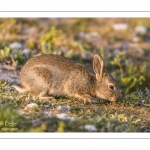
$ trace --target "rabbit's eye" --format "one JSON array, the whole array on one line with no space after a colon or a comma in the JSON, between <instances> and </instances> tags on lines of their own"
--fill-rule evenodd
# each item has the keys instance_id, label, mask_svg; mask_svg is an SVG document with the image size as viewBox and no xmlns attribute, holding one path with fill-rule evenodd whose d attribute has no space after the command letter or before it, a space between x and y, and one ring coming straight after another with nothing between
<instances>
[{"instance_id":1,"label":"rabbit's eye","mask_svg":"<svg viewBox=\"0 0 150 150\"><path fill-rule=\"evenodd\" d=\"M116 88L112 85L109 85L109 88L113 90Z\"/></svg>"}]
</instances>

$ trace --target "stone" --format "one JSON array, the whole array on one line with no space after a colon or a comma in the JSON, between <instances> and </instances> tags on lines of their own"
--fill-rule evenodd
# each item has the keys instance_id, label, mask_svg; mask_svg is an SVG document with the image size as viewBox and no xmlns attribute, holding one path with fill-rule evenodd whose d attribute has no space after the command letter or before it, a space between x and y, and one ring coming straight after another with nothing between
<instances>
[{"instance_id":1,"label":"stone","mask_svg":"<svg viewBox=\"0 0 150 150\"><path fill-rule=\"evenodd\" d=\"M126 30L128 27L128 25L124 23L117 23L113 25L113 28L116 30Z\"/></svg>"}]
</instances>

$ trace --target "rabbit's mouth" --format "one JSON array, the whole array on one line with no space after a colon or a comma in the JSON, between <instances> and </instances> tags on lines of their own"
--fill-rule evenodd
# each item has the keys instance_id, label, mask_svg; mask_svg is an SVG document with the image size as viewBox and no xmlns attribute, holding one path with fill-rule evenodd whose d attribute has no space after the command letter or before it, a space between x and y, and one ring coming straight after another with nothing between
<instances>
[{"instance_id":1,"label":"rabbit's mouth","mask_svg":"<svg viewBox=\"0 0 150 150\"><path fill-rule=\"evenodd\" d=\"M108 101L114 102L118 100L118 98L114 97L113 97Z\"/></svg>"},{"instance_id":2,"label":"rabbit's mouth","mask_svg":"<svg viewBox=\"0 0 150 150\"><path fill-rule=\"evenodd\" d=\"M120 99L121 95L119 94L117 95L116 95L110 98L112 99L108 100L113 102L114 101L118 101Z\"/></svg>"},{"instance_id":3,"label":"rabbit's mouth","mask_svg":"<svg viewBox=\"0 0 150 150\"><path fill-rule=\"evenodd\" d=\"M110 98L110 94L108 98L108 95L104 95L100 94L100 96L98 93L97 97L107 100L113 102L117 101L119 98L119 96L114 95L116 96L112 96Z\"/></svg>"}]
</instances>

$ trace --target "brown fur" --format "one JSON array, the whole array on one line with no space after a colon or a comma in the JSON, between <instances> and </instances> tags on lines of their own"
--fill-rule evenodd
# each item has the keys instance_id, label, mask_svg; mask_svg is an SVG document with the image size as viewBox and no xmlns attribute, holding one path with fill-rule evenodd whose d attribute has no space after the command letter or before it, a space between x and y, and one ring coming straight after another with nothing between
<instances>
[{"instance_id":1,"label":"brown fur","mask_svg":"<svg viewBox=\"0 0 150 150\"><path fill-rule=\"evenodd\" d=\"M104 72L104 63L103 59L99 56L95 54L93 61L93 68L95 72L96 75L91 74L83 65L74 62L65 58L65 57L57 55L49 54L45 55L42 55L34 57L27 61L27 62L22 68L20 73L20 77L21 85L14 85L17 91L21 92L25 92L29 91L32 95L40 97L42 99L52 96L57 97L55 96L60 96L73 97L85 100L90 102L92 99L96 97L106 99L111 101L115 101L119 98L120 94L119 89L115 80L110 74ZM109 85L112 85L116 88L113 90L109 88Z\"/></svg>"}]
</instances>

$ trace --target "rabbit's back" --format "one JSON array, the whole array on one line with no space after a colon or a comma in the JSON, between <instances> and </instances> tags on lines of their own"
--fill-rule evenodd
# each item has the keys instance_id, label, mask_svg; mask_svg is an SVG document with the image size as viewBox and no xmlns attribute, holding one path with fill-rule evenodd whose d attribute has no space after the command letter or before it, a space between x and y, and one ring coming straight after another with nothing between
<instances>
[{"instance_id":1,"label":"rabbit's back","mask_svg":"<svg viewBox=\"0 0 150 150\"><path fill-rule=\"evenodd\" d=\"M65 57L51 54L46 54L48 55L42 55L34 57L27 61L27 62L22 69L21 72L26 71L26 69L28 70L29 68L40 67L38 66L42 67L51 68L53 67L54 68L58 68L62 70L63 71L67 71L72 68L72 67L75 63L71 60L66 59ZM68 69L67 70L65 69L66 65Z\"/></svg>"},{"instance_id":2,"label":"rabbit's back","mask_svg":"<svg viewBox=\"0 0 150 150\"><path fill-rule=\"evenodd\" d=\"M27 61L27 62L21 70L20 75L20 80L22 85L29 89L29 91L35 95L37 95L43 91L47 91L49 94L57 96L62 95L68 95L68 93L74 93L75 91L83 86L87 86L88 83L89 73L85 67L79 64L65 58L66 57L50 54L46 54L48 55L43 55L34 57Z\"/></svg>"},{"instance_id":3,"label":"rabbit's back","mask_svg":"<svg viewBox=\"0 0 150 150\"><path fill-rule=\"evenodd\" d=\"M53 78L57 78L57 74L58 75L60 79L61 77L64 78L68 76L71 71L75 73L76 76L76 74L80 74L84 76L86 75L82 72L88 73L87 69L83 66L80 64L76 63L73 61L66 58L62 56L50 54L46 54L48 55L42 55L34 57L27 61L27 62L21 70L20 74L20 78L22 78L27 76L34 75L28 72L33 72L39 69L39 73L44 75L45 74L43 70L47 70L52 77L53 75ZM65 76L63 76L64 74ZM73 76L73 73L72 74Z\"/></svg>"}]
</instances>

